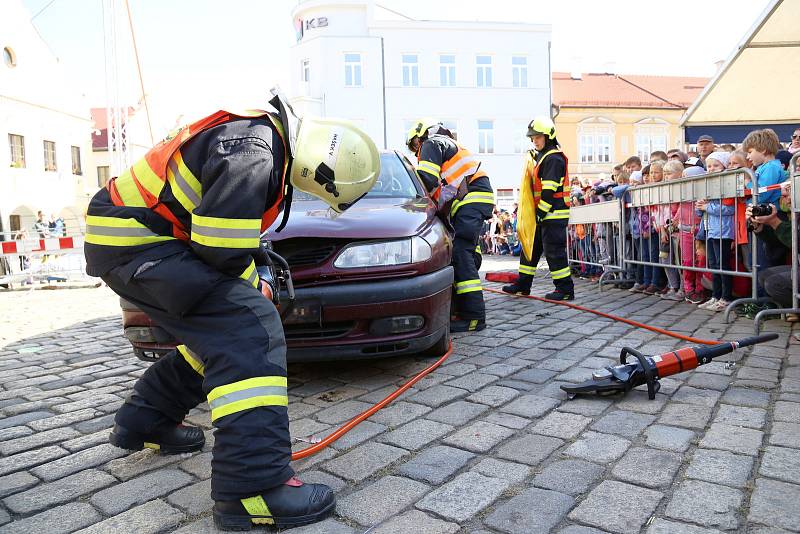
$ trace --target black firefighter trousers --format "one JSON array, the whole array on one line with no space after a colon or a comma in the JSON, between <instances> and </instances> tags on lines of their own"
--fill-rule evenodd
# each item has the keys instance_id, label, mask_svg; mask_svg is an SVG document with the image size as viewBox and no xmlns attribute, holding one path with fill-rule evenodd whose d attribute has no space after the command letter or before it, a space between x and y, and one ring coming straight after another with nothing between
<instances>
[{"instance_id":1,"label":"black firefighter trousers","mask_svg":"<svg viewBox=\"0 0 800 534\"><path fill-rule=\"evenodd\" d=\"M550 269L552 280L556 289L568 294L574 293L574 285L572 280L568 261L567 248L567 219L544 220L537 224L535 234L531 259L526 258L523 252L520 257L519 278L519 285L523 288L529 290L531 286L537 266L543 253Z\"/></svg>"},{"instance_id":2,"label":"black firefighter trousers","mask_svg":"<svg viewBox=\"0 0 800 534\"><path fill-rule=\"evenodd\" d=\"M212 497L216 500L233 500L256 495L289 479L295 473L289 464L291 451L288 421L286 383L286 345L280 318L274 305L243 280L225 275L204 263L192 251L187 251L144 263L135 261L113 269L102 278L116 293L138 306L163 328L184 344L149 367L134 386L134 392L116 414L116 422L130 430L145 433L166 422L181 423L189 410L208 399L213 424L216 428L212 457Z\"/></svg>"},{"instance_id":3,"label":"black firefighter trousers","mask_svg":"<svg viewBox=\"0 0 800 534\"><path fill-rule=\"evenodd\" d=\"M455 311L459 319L469 320L476 319L485 319L485 308L479 271L482 259L480 253L476 249L479 245L479 240L484 221L492 216L492 205L483 203L473 203L464 205L458 209L451 219L451 223L455 231L453 246L452 263L454 270L455 292Z\"/></svg>"}]
</instances>

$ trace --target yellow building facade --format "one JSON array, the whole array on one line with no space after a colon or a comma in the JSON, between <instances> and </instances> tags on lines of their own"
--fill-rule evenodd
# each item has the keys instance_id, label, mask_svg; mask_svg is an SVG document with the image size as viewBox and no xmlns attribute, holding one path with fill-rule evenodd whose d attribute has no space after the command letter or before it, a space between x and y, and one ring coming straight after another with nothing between
<instances>
[{"instance_id":1,"label":"yellow building facade","mask_svg":"<svg viewBox=\"0 0 800 534\"><path fill-rule=\"evenodd\" d=\"M646 165L651 151L683 147L683 135L679 122L684 110L633 108L614 108L562 107L554 120L561 145L569 160L569 176L587 177L592 179L599 178L601 174L611 174L614 165L624 162L629 156L638 155Z\"/></svg>"},{"instance_id":2,"label":"yellow building facade","mask_svg":"<svg viewBox=\"0 0 800 534\"><path fill-rule=\"evenodd\" d=\"M644 164L648 163L650 153L657 150L667 151L672 148L683 148L685 143L679 120L709 80L705 78L643 76L636 75L556 73L553 76L553 104L557 136L569 160L569 175L593 180L612 172L613 167L633 155L639 156Z\"/></svg>"}]
</instances>

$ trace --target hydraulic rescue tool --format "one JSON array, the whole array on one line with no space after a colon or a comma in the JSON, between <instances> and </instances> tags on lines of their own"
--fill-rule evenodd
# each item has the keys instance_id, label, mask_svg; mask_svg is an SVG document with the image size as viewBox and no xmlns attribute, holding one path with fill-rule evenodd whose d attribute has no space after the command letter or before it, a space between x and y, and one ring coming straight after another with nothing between
<instances>
[{"instance_id":1,"label":"hydraulic rescue tool","mask_svg":"<svg viewBox=\"0 0 800 534\"><path fill-rule=\"evenodd\" d=\"M592 379L578 384L566 386L562 385L561 389L571 395L586 394L610 395L618 393L625 394L642 383L647 385L649 399L653 400L660 387L660 379L696 368L709 363L716 357L732 352L737 349L776 339L779 334L771 333L747 338L738 341L726 342L708 346L697 346L684 348L653 356L647 356L629 347L624 347L621 352L619 365L606 367L592 373ZM634 356L636 360L628 364L628 355Z\"/></svg>"}]
</instances>

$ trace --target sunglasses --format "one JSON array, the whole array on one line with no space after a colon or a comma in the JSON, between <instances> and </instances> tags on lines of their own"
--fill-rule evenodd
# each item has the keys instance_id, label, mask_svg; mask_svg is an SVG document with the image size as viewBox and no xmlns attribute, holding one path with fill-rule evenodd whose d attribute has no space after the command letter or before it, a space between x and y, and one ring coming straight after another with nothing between
<instances>
[{"instance_id":1,"label":"sunglasses","mask_svg":"<svg viewBox=\"0 0 800 534\"><path fill-rule=\"evenodd\" d=\"M792 135L791 137L792 139L796 139L800 138L800 135Z\"/></svg>"}]
</instances>

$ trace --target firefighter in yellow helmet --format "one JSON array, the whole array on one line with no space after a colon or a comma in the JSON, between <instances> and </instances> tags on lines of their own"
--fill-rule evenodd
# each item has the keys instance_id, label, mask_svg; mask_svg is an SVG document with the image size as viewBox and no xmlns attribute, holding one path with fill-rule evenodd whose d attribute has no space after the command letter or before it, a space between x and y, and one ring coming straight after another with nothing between
<instances>
[{"instance_id":1,"label":"firefighter in yellow helmet","mask_svg":"<svg viewBox=\"0 0 800 534\"><path fill-rule=\"evenodd\" d=\"M481 260L478 244L479 236L485 220L491 218L494 205L494 194L488 177L480 168L481 162L466 149L457 144L452 135L442 124L434 119L420 119L407 134L407 147L418 156L417 172L433 199L442 206L449 206L448 212L454 232L452 260L455 284L455 318L451 320L450 332L478 331L485 329L485 308L479 271Z\"/></svg>"},{"instance_id":2,"label":"firefighter in yellow helmet","mask_svg":"<svg viewBox=\"0 0 800 534\"><path fill-rule=\"evenodd\" d=\"M334 512L336 498L328 485L300 483L290 465L291 447L287 412L286 345L281 320L272 302L261 295L257 264L266 263L259 236L283 213L286 222L293 187L317 196L338 212L345 210L370 190L380 171L380 156L374 143L362 131L346 121L297 118L278 91L266 111L234 112L220 111L190 125L158 145L94 196L88 208L85 248L88 274L101 277L115 292L147 313L158 325L184 344L152 364L136 383L131 394L116 414L110 442L118 447L135 450L150 448L167 455L201 450L205 440L200 428L181 425L188 411L207 400L212 424L216 427L211 482L214 521L222 530L249 530L255 523L287 528L321 520Z\"/></svg>"},{"instance_id":3,"label":"firefighter in yellow helmet","mask_svg":"<svg viewBox=\"0 0 800 534\"><path fill-rule=\"evenodd\" d=\"M557 142L555 125L549 117L539 116L529 123L527 134L536 149L528 152L521 187L521 199L518 214L517 230L522 250L520 260L518 281L502 288L507 293L529 295L537 265L542 255L546 257L555 289L545 297L554 300L574 300L574 286L571 276L567 253L567 228L569 217L569 189L568 160Z\"/></svg>"}]
</instances>

